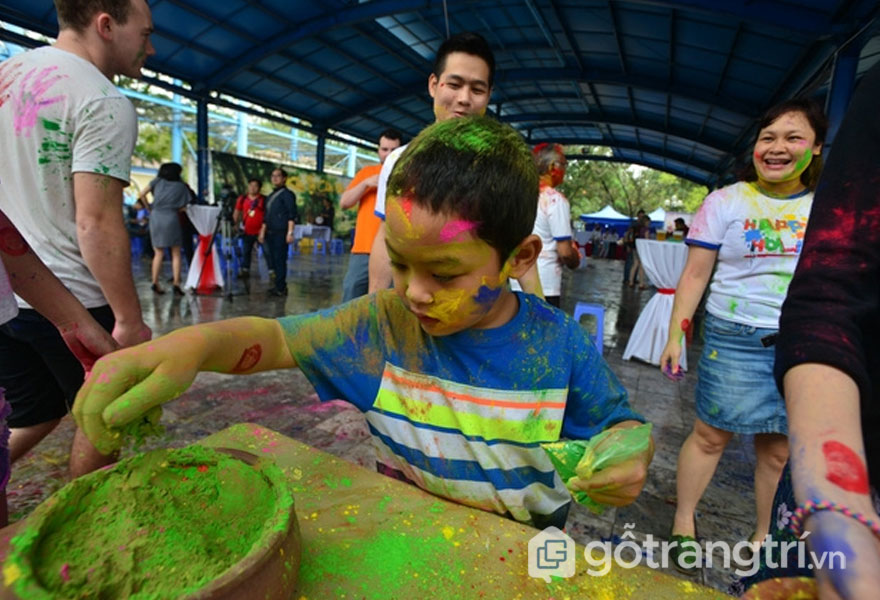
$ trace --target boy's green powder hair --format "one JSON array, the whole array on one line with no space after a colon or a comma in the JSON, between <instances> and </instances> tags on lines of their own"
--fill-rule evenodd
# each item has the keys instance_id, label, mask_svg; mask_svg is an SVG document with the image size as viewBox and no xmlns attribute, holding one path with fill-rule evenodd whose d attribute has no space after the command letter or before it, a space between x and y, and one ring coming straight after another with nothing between
<instances>
[{"instance_id":1,"label":"boy's green powder hair","mask_svg":"<svg viewBox=\"0 0 880 600\"><path fill-rule=\"evenodd\" d=\"M439 214L454 215L478 224L477 235L497 250L504 261L531 232L537 211L538 176L530 150L518 132L508 126L486 117L471 116L442 121L427 127L409 144L395 166L388 183L388 196L409 198L416 204Z\"/></svg>"}]
</instances>

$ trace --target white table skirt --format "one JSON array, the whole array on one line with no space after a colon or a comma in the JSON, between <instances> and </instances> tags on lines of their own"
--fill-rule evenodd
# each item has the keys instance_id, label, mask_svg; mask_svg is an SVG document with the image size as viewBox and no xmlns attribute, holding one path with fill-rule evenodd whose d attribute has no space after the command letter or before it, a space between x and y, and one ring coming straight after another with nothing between
<instances>
[{"instance_id":1,"label":"white table skirt","mask_svg":"<svg viewBox=\"0 0 880 600\"><path fill-rule=\"evenodd\" d=\"M660 291L650 299L639 316L623 354L624 361L634 357L659 366L660 357L667 341L669 324L674 302L674 293L667 292L676 288L687 258L687 246L679 242L636 239L636 246L639 257L650 280ZM680 367L687 370L686 345L682 340L682 351L680 359Z\"/></svg>"},{"instance_id":2,"label":"white table skirt","mask_svg":"<svg viewBox=\"0 0 880 600\"><path fill-rule=\"evenodd\" d=\"M194 253L185 284L186 288L196 289L203 292L212 292L215 288L224 286L216 245L211 245L211 252L206 256L206 252L212 238L220 211L220 207L199 205L188 205L186 211L199 235L199 243Z\"/></svg>"}]
</instances>

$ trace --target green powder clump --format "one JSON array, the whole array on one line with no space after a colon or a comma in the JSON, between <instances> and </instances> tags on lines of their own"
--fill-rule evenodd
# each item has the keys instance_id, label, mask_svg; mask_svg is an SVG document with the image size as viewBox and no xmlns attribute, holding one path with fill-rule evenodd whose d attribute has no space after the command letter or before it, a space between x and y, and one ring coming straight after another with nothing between
<instances>
[{"instance_id":1,"label":"green powder clump","mask_svg":"<svg viewBox=\"0 0 880 600\"><path fill-rule=\"evenodd\" d=\"M11 541L12 552L4 567L4 577L20 597L37 598L45 591L45 598L130 598L143 599L175 598L194 593L228 570L254 548L264 547L271 530L286 529L293 500L283 483L283 473L273 464L264 462L254 466L205 447L192 447L151 452L120 462L110 470L93 473L70 483L35 511L24 530ZM284 488L280 501L273 483Z\"/></svg>"}]
</instances>

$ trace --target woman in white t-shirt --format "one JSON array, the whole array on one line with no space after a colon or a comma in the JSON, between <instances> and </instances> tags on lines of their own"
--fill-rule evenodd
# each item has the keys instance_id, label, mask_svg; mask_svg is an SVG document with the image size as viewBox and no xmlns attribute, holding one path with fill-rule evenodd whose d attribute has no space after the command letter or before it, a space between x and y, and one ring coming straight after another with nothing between
<instances>
[{"instance_id":1,"label":"woman in white t-shirt","mask_svg":"<svg viewBox=\"0 0 880 600\"><path fill-rule=\"evenodd\" d=\"M709 194L694 219L686 241L689 246L687 262L677 286L667 343L660 360L661 368L668 376L678 375L683 336L711 278L704 328L704 346L698 369L695 425L679 452L677 474L677 506L672 531L674 564L683 571L694 570L695 508L714 473L723 450L734 433L754 434L756 458L755 479L756 526L750 541L762 541L769 530L773 493L788 454L786 409L773 377L774 350L772 344L777 330L780 311L797 262L821 165L820 155L828 122L814 101L792 100L772 108L761 120L750 167L741 181Z\"/></svg>"}]
</instances>

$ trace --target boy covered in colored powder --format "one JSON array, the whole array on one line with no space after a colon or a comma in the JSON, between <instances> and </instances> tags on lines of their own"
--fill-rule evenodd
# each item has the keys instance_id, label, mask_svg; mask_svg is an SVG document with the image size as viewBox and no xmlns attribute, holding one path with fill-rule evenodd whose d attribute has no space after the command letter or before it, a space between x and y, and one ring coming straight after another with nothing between
<instances>
[{"instance_id":1,"label":"boy covered in colored powder","mask_svg":"<svg viewBox=\"0 0 880 600\"><path fill-rule=\"evenodd\" d=\"M77 399L73 413L90 438L100 449L111 450L123 441L119 428L183 392L200 370L245 373L299 366L324 400L343 397L363 411L377 447L380 471L408 480L430 493L540 527L564 525L572 497L539 444L566 438L587 439L606 429L636 427L643 421L628 405L625 391L579 325L563 313L531 295L511 292L507 282L533 266L542 245L532 233L539 179L529 150L514 129L479 116L438 122L421 132L400 159L390 179L385 241L392 261L394 287L320 312L275 320L247 317L189 327L99 360ZM642 488L653 449L626 462L598 472L581 484L593 499L609 505L631 504Z\"/></svg>"}]
</instances>

